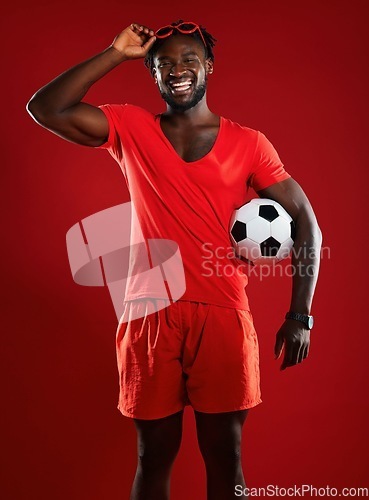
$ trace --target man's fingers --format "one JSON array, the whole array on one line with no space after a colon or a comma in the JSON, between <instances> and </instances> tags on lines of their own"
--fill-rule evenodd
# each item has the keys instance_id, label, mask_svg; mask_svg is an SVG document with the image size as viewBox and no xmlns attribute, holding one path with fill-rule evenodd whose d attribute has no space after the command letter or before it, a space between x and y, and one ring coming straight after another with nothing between
<instances>
[{"instance_id":1,"label":"man's fingers","mask_svg":"<svg viewBox=\"0 0 369 500\"><path fill-rule=\"evenodd\" d=\"M277 334L275 345L274 349L275 359L279 359L280 355L281 357L282 350L283 348L284 340L282 336Z\"/></svg>"},{"instance_id":2,"label":"man's fingers","mask_svg":"<svg viewBox=\"0 0 369 500\"><path fill-rule=\"evenodd\" d=\"M309 353L309 343L305 348L303 356L303 359L306 359Z\"/></svg>"},{"instance_id":3,"label":"man's fingers","mask_svg":"<svg viewBox=\"0 0 369 500\"><path fill-rule=\"evenodd\" d=\"M141 31L143 30L143 26L137 23L133 23L132 22L131 27L134 30Z\"/></svg>"},{"instance_id":4,"label":"man's fingers","mask_svg":"<svg viewBox=\"0 0 369 500\"><path fill-rule=\"evenodd\" d=\"M142 42L144 42L142 45L142 49L143 53L147 53L156 40L156 38L154 35L154 31L151 29L143 25L141 25L137 23L132 23L130 27L134 32L137 35L141 38Z\"/></svg>"},{"instance_id":5,"label":"man's fingers","mask_svg":"<svg viewBox=\"0 0 369 500\"><path fill-rule=\"evenodd\" d=\"M136 34L143 35L152 36L154 35L154 31L151 29L143 25L141 25L137 23L131 23L130 27Z\"/></svg>"},{"instance_id":6,"label":"man's fingers","mask_svg":"<svg viewBox=\"0 0 369 500\"><path fill-rule=\"evenodd\" d=\"M289 341L286 347L286 354L281 369L285 369L287 367L293 366L302 362L308 355L309 345L304 343L297 342L291 343Z\"/></svg>"},{"instance_id":7,"label":"man's fingers","mask_svg":"<svg viewBox=\"0 0 369 500\"><path fill-rule=\"evenodd\" d=\"M277 351L280 350L281 345L280 343L282 338L284 341L284 357L280 369L283 370L288 367L294 366L302 362L307 357L309 348L309 331L303 330L301 326L286 322L278 332L275 347L275 353L277 356Z\"/></svg>"},{"instance_id":8,"label":"man's fingers","mask_svg":"<svg viewBox=\"0 0 369 500\"><path fill-rule=\"evenodd\" d=\"M292 342L286 342L285 345L285 349L284 358L280 369L283 370L287 367L291 365L291 361L293 356L293 347L291 343Z\"/></svg>"},{"instance_id":9,"label":"man's fingers","mask_svg":"<svg viewBox=\"0 0 369 500\"><path fill-rule=\"evenodd\" d=\"M304 357L303 357L305 352L306 346L304 345L302 345L299 351L299 353L297 363L301 363L303 361Z\"/></svg>"},{"instance_id":10,"label":"man's fingers","mask_svg":"<svg viewBox=\"0 0 369 500\"><path fill-rule=\"evenodd\" d=\"M143 49L146 51L148 51L155 42L156 38L155 36L151 36L147 42L143 45Z\"/></svg>"}]
</instances>

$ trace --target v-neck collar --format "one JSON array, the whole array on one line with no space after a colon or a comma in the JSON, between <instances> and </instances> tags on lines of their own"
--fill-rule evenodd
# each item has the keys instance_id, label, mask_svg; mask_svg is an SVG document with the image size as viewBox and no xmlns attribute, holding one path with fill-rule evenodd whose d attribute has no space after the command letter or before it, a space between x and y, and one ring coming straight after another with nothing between
<instances>
[{"instance_id":1,"label":"v-neck collar","mask_svg":"<svg viewBox=\"0 0 369 500\"><path fill-rule=\"evenodd\" d=\"M218 133L216 138L212 147L208 153L202 157L196 160L189 162L185 161L178 153L170 141L165 134L161 126L161 118L162 114L157 114L159 115L155 115L155 123L158 129L159 133L168 147L171 151L177 158L180 161L186 165L194 165L198 163L206 160L213 155L221 137L224 123L224 118L220 115L220 121Z\"/></svg>"}]
</instances>

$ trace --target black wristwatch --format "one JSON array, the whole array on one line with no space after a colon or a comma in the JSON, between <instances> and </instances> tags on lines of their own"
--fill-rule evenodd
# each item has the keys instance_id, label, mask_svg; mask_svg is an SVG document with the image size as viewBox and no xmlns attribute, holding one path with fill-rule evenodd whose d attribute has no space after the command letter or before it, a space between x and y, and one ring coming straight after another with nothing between
<instances>
[{"instance_id":1,"label":"black wristwatch","mask_svg":"<svg viewBox=\"0 0 369 500\"><path fill-rule=\"evenodd\" d=\"M312 329L314 324L314 320L313 316L289 311L289 312L286 313L285 319L291 319L299 321L303 323L307 329L311 330Z\"/></svg>"}]
</instances>

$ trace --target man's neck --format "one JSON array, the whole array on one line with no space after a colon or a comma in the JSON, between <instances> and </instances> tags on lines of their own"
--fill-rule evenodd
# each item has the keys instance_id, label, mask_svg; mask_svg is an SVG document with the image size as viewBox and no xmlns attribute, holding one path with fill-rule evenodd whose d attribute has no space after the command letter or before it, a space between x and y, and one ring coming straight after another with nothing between
<instances>
[{"instance_id":1,"label":"man's neck","mask_svg":"<svg viewBox=\"0 0 369 500\"><path fill-rule=\"evenodd\" d=\"M207 105L206 99L202 99L196 106L184 111L179 111L172 108L167 103L167 110L163 114L169 122L176 126L197 125L213 121L216 116L215 114L211 112Z\"/></svg>"}]
</instances>

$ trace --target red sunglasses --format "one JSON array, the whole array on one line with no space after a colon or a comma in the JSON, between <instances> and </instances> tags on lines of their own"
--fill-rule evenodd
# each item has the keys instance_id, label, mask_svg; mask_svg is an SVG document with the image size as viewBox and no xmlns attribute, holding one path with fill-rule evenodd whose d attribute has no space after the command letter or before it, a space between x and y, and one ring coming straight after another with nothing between
<instances>
[{"instance_id":1,"label":"red sunglasses","mask_svg":"<svg viewBox=\"0 0 369 500\"><path fill-rule=\"evenodd\" d=\"M155 32L155 36L160 39L166 38L173 34L174 28L181 33L185 34L189 34L193 33L197 30L200 35L205 47L206 47L206 43L202 33L199 25L195 23L191 22L184 22L177 25L168 25L160 28Z\"/></svg>"}]
</instances>

